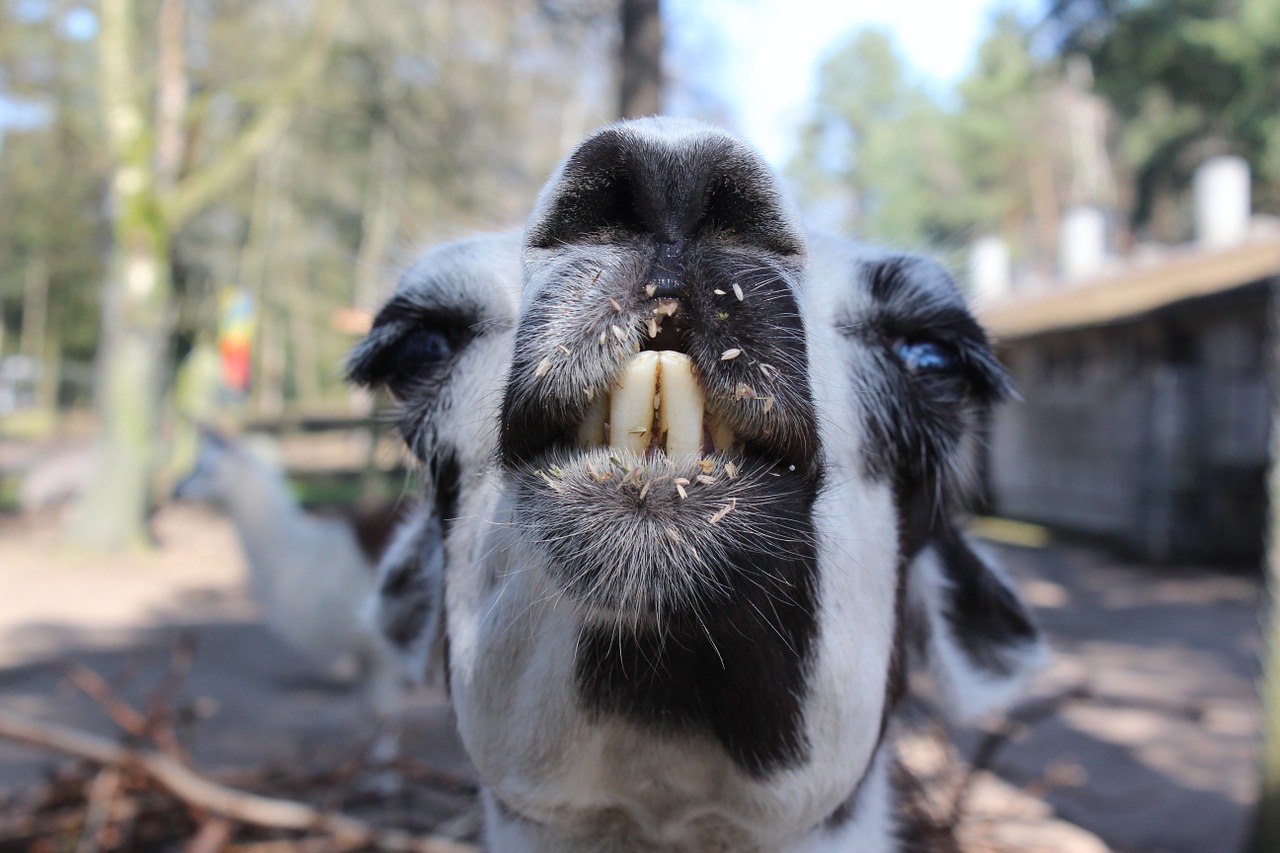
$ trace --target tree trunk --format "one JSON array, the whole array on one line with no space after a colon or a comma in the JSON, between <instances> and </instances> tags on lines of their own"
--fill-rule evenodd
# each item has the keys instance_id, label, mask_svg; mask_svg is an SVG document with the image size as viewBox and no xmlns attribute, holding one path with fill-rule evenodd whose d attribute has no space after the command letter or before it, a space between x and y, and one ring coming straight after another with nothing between
<instances>
[{"instance_id":1,"label":"tree trunk","mask_svg":"<svg viewBox=\"0 0 1280 853\"><path fill-rule=\"evenodd\" d=\"M621 9L622 34L619 114L621 118L632 118L659 113L661 108L663 34L659 0L622 0Z\"/></svg>"},{"instance_id":2,"label":"tree trunk","mask_svg":"<svg viewBox=\"0 0 1280 853\"><path fill-rule=\"evenodd\" d=\"M321 399L322 393L315 343L316 314L313 297L307 286L307 278L311 269L310 264L302 263L294 266L286 275L285 282L289 297L289 331L292 359L293 385L297 401L302 404L313 403Z\"/></svg>"},{"instance_id":3,"label":"tree trunk","mask_svg":"<svg viewBox=\"0 0 1280 853\"><path fill-rule=\"evenodd\" d=\"M45 333L43 337L43 350L41 354L41 370L37 392L37 405L42 411L57 412L62 369L62 338L58 306L55 301L49 307Z\"/></svg>"},{"instance_id":4,"label":"tree trunk","mask_svg":"<svg viewBox=\"0 0 1280 853\"><path fill-rule=\"evenodd\" d=\"M324 299L307 286L312 266L302 249L303 237L296 210L292 204L288 204L283 213L282 233L284 241L283 267L275 278L284 289L285 304L288 314L288 331L295 398L300 403L311 403L320 399L321 392L319 367L315 343L316 302Z\"/></svg>"},{"instance_id":5,"label":"tree trunk","mask_svg":"<svg viewBox=\"0 0 1280 853\"><path fill-rule=\"evenodd\" d=\"M398 191L401 180L395 159L394 145L389 128L380 125L374 132L369 153L368 169L369 177L364 200L361 222L361 235L357 253L356 287L354 297L354 307L370 310L376 308L387 295L382 287L386 261L387 248L390 244L395 220L395 212L400 204Z\"/></svg>"},{"instance_id":6,"label":"tree trunk","mask_svg":"<svg viewBox=\"0 0 1280 853\"><path fill-rule=\"evenodd\" d=\"M1280 849L1280 606L1280 516L1280 393L1275 393L1272 400L1271 457L1268 481L1270 501L1267 544L1266 573L1268 608L1263 659L1264 668L1259 690L1263 716L1259 795L1250 842L1246 848L1249 853L1274 853ZM1273 382L1280 378L1280 286L1272 285L1270 319L1271 370Z\"/></svg>"},{"instance_id":7,"label":"tree trunk","mask_svg":"<svg viewBox=\"0 0 1280 853\"><path fill-rule=\"evenodd\" d=\"M168 331L171 278L169 236L155 192L152 152L136 73L131 66L134 57L133 4L128 0L101 0L100 11L99 58L101 99L115 166L111 186L115 214L113 226L114 247L103 300L96 403L100 422L95 468L87 488L71 518L68 534L72 544L103 551L146 546L153 443L156 435Z\"/></svg>"},{"instance_id":8,"label":"tree trunk","mask_svg":"<svg viewBox=\"0 0 1280 853\"><path fill-rule=\"evenodd\" d=\"M170 266L167 237L160 228L140 225L120 229L103 306L103 323L99 355L97 405L100 427L93 476L70 521L69 536L73 544L98 550L116 550L147 546L150 541L145 524L149 512L154 439L157 433L168 329L167 307L170 291Z\"/></svg>"},{"instance_id":9,"label":"tree trunk","mask_svg":"<svg viewBox=\"0 0 1280 853\"><path fill-rule=\"evenodd\" d=\"M39 359L44 355L44 342L48 325L48 317L50 274L48 265L41 256L29 261L25 270L22 318L19 343L19 351L24 355Z\"/></svg>"}]
</instances>

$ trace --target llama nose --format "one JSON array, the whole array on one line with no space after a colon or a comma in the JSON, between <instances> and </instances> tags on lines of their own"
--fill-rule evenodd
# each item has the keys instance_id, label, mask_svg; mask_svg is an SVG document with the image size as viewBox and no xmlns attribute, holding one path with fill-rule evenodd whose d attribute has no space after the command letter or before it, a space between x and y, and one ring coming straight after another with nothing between
<instances>
[{"instance_id":1,"label":"llama nose","mask_svg":"<svg viewBox=\"0 0 1280 853\"><path fill-rule=\"evenodd\" d=\"M673 152L657 151L647 138L612 128L585 141L566 161L560 178L532 221L528 237L530 245L537 248L555 248L612 234L646 237L658 244L679 245L698 228L714 173L708 168L695 173L677 163Z\"/></svg>"},{"instance_id":2,"label":"llama nose","mask_svg":"<svg viewBox=\"0 0 1280 853\"><path fill-rule=\"evenodd\" d=\"M645 290L646 296L663 300L684 300L688 297L684 273L684 256L685 242L681 237L672 241L659 243Z\"/></svg>"},{"instance_id":3,"label":"llama nose","mask_svg":"<svg viewBox=\"0 0 1280 853\"><path fill-rule=\"evenodd\" d=\"M678 143L663 140L652 129L664 127L660 119L608 128L585 141L563 164L558 180L546 190L526 232L529 248L558 250L567 245L645 239L657 250L654 284L668 288L679 284L672 273L689 247L715 237L730 236L737 245L752 245L784 256L803 253L803 236L789 223L775 178L757 154L729 137L714 131L677 130Z\"/></svg>"}]
</instances>

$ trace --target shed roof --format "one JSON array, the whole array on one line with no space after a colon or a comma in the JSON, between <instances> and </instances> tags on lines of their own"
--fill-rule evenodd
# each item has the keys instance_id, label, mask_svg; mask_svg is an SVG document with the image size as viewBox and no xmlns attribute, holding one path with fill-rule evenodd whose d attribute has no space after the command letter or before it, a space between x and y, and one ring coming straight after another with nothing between
<instances>
[{"instance_id":1,"label":"shed roof","mask_svg":"<svg viewBox=\"0 0 1280 853\"><path fill-rule=\"evenodd\" d=\"M1272 233L1226 249L1178 248L1155 260L1126 267L1076 285L1033 295L1017 295L974 306L979 318L996 339L1007 341L1050 332L1106 325L1137 317L1183 300L1220 293L1280 275L1280 237Z\"/></svg>"}]
</instances>

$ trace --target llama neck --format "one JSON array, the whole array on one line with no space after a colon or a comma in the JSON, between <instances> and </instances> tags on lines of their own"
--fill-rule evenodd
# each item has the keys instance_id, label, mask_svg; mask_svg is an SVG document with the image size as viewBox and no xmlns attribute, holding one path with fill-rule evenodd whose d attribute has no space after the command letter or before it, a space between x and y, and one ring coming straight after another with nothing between
<instances>
[{"instance_id":1,"label":"llama neck","mask_svg":"<svg viewBox=\"0 0 1280 853\"><path fill-rule=\"evenodd\" d=\"M878 746L865 778L851 799L833 814L815 836L808 839L796 849L797 853L823 853L839 851L860 851L864 853L900 853L904 850L899 840L899 834L904 828L896 825L895 809L897 796L891 777L894 760L892 746L886 739Z\"/></svg>"},{"instance_id":2,"label":"llama neck","mask_svg":"<svg viewBox=\"0 0 1280 853\"><path fill-rule=\"evenodd\" d=\"M293 497L282 473L272 470L252 459L237 459L236 485L226 497L226 508L235 526L256 584L262 582L261 575L267 567L280 561L289 542L299 536L309 520Z\"/></svg>"}]
</instances>

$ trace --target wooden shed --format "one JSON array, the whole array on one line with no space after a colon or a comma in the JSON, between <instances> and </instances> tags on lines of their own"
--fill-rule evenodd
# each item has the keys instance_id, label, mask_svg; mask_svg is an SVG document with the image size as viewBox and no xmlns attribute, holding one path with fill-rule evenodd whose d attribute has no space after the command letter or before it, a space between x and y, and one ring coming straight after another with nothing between
<instances>
[{"instance_id":1,"label":"wooden shed","mask_svg":"<svg viewBox=\"0 0 1280 853\"><path fill-rule=\"evenodd\" d=\"M996 514L1107 539L1151 560L1250 561L1262 554L1271 412L1269 296L1280 280L1280 237L1271 233L1225 249L1176 248L1085 282L1032 295L1008 296L977 307L1024 399L995 413L986 465L987 488Z\"/></svg>"}]
</instances>

